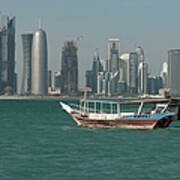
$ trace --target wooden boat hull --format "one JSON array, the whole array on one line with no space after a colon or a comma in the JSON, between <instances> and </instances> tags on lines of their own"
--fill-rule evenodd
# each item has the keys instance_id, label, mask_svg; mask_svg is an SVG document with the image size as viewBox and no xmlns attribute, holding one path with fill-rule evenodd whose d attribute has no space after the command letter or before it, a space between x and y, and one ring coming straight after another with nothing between
<instances>
[{"instance_id":1,"label":"wooden boat hull","mask_svg":"<svg viewBox=\"0 0 180 180\"><path fill-rule=\"evenodd\" d=\"M164 128L168 127L171 122L172 122L171 117L167 117L159 120L95 120L91 120L85 117L82 117L77 114L71 114L72 118L76 121L79 126L97 128L118 128L135 129L149 129Z\"/></svg>"}]
</instances>

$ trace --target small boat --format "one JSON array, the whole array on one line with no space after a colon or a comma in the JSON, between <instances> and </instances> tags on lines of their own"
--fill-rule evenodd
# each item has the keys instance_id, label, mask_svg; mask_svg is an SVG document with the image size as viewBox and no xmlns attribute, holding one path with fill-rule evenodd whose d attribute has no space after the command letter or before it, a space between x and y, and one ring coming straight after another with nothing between
<instances>
[{"instance_id":1,"label":"small boat","mask_svg":"<svg viewBox=\"0 0 180 180\"><path fill-rule=\"evenodd\" d=\"M69 105L61 101L59 102L62 107L67 113L71 115L74 120L76 121L79 126L98 128L116 128L139 129L149 129L164 128L168 127L170 123L174 120L180 120L180 99L174 99L168 98L166 99L148 99L128 101L122 101L104 100L82 99L78 108L72 108L73 105Z\"/></svg>"}]
</instances>

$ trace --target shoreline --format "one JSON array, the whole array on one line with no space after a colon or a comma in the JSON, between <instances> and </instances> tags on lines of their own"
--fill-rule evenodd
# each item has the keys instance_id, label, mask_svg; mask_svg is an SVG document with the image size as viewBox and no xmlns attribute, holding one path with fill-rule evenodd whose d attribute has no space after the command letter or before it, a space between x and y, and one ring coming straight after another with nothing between
<instances>
[{"instance_id":1,"label":"shoreline","mask_svg":"<svg viewBox=\"0 0 180 180\"><path fill-rule=\"evenodd\" d=\"M0 96L0 100L27 100L42 99L57 99L62 98L64 97L56 96Z\"/></svg>"},{"instance_id":2,"label":"shoreline","mask_svg":"<svg viewBox=\"0 0 180 180\"><path fill-rule=\"evenodd\" d=\"M16 95L12 96L8 96L2 95L4 96L0 96L0 100L28 100L43 99L82 99L85 97L83 96L20 96ZM133 99L142 98L144 97L134 96L129 97L125 96L124 97L122 96L116 96L108 97L104 96L103 98L103 96L99 97L95 96L91 96L86 99ZM164 98L162 97L153 97L156 98ZM151 97L145 97L148 98L153 98Z\"/></svg>"}]
</instances>

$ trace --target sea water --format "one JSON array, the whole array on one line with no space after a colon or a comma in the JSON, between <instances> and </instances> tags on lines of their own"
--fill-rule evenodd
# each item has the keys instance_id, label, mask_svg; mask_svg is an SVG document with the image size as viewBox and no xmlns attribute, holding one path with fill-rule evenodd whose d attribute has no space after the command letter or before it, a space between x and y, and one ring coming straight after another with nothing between
<instances>
[{"instance_id":1,"label":"sea water","mask_svg":"<svg viewBox=\"0 0 180 180\"><path fill-rule=\"evenodd\" d=\"M142 179L168 179L166 180L180 179L180 121L173 122L170 127L166 129L148 130L107 129L94 129L79 127L66 112L62 110L57 100L40 100L0 100L0 180L60 180L69 179L76 180L93 179L97 180L110 179L126 179L130 180L133 179L137 180Z\"/></svg>"}]
</instances>

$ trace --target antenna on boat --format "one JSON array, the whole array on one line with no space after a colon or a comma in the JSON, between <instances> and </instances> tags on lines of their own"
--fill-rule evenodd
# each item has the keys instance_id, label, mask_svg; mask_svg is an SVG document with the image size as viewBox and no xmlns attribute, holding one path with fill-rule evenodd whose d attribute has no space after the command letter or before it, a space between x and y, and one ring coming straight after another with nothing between
<instances>
[{"instance_id":1,"label":"antenna on boat","mask_svg":"<svg viewBox=\"0 0 180 180\"><path fill-rule=\"evenodd\" d=\"M84 91L84 99L87 99L88 85L87 83Z\"/></svg>"}]
</instances>

